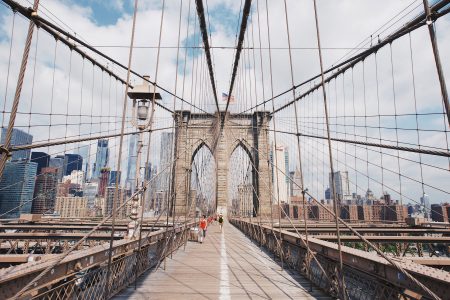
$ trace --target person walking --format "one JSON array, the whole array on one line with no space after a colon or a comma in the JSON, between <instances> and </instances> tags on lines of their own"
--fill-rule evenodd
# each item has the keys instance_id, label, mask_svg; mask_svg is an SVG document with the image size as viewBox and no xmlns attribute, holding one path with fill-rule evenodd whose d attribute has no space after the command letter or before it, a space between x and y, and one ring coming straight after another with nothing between
<instances>
[{"instance_id":1,"label":"person walking","mask_svg":"<svg viewBox=\"0 0 450 300\"><path fill-rule=\"evenodd\" d=\"M206 217L204 214L200 221L199 225L200 229L199 233L200 235L200 243L203 243L204 238L206 237L207 223Z\"/></svg>"},{"instance_id":2,"label":"person walking","mask_svg":"<svg viewBox=\"0 0 450 300\"><path fill-rule=\"evenodd\" d=\"M224 215L220 214L218 220L220 227L221 232L223 232L223 225L224 221L223 216Z\"/></svg>"}]
</instances>

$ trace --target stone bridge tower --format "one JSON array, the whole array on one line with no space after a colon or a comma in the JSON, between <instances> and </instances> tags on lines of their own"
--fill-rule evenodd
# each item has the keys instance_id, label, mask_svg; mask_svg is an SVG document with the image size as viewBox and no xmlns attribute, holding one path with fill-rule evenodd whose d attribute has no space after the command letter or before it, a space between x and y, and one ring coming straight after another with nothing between
<instances>
[{"instance_id":1,"label":"stone bridge tower","mask_svg":"<svg viewBox=\"0 0 450 300\"><path fill-rule=\"evenodd\" d=\"M228 200L228 182L229 160L234 150L240 146L246 151L251 161L252 169L253 201L254 215L270 216L270 198L271 174L268 163L269 155L268 128L270 117L268 112L256 112L252 114L232 114L228 112L225 116L223 112L212 115L187 111L176 111L175 116L175 159L172 191L175 195L175 212L176 216L185 215L188 210L191 216L195 210L195 206L191 204L190 194L191 166L196 153L203 146L208 147L214 157L216 166L216 205L217 211L226 215L230 204Z\"/></svg>"}]
</instances>

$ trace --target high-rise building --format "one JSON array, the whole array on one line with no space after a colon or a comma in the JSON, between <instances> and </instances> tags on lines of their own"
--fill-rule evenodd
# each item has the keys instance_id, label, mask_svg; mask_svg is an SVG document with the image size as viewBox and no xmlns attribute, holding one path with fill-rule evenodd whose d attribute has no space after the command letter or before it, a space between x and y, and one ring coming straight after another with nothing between
<instances>
[{"instance_id":1,"label":"high-rise building","mask_svg":"<svg viewBox=\"0 0 450 300\"><path fill-rule=\"evenodd\" d=\"M109 186L111 187L106 187L105 204L104 216L107 216L111 215L113 209L113 205L116 187L114 186ZM120 207L122 204L124 200L124 190L122 187L118 187L118 195L117 199L116 208ZM126 210L128 210L124 207L119 210L117 214L118 218L122 218L122 219L126 217Z\"/></svg>"},{"instance_id":2,"label":"high-rise building","mask_svg":"<svg viewBox=\"0 0 450 300\"><path fill-rule=\"evenodd\" d=\"M33 139L33 136L21 130L14 128L13 128L10 145L12 146L16 146L27 145L31 144ZM18 150L20 151L16 151L12 152L12 154L11 161L22 160L26 160L30 159L30 154L31 150ZM1 140L1 144L5 144L7 130L6 128L2 128Z\"/></svg>"},{"instance_id":3,"label":"high-rise building","mask_svg":"<svg viewBox=\"0 0 450 300\"><path fill-rule=\"evenodd\" d=\"M342 205L340 211L340 218L342 218L344 220L353 221L357 221L358 219L358 207L355 205Z\"/></svg>"},{"instance_id":4,"label":"high-rise building","mask_svg":"<svg viewBox=\"0 0 450 300\"><path fill-rule=\"evenodd\" d=\"M431 219L436 222L449 222L448 210L450 207L450 205L446 204L442 205L443 204L432 204L431 207Z\"/></svg>"},{"instance_id":5,"label":"high-rise building","mask_svg":"<svg viewBox=\"0 0 450 300\"><path fill-rule=\"evenodd\" d=\"M135 134L130 136L129 142L128 153L128 163L127 167L126 186L127 188L131 189L132 193L135 189L136 169L137 168L136 163L137 165L137 154L138 138L139 138L138 134Z\"/></svg>"},{"instance_id":6,"label":"high-rise building","mask_svg":"<svg viewBox=\"0 0 450 300\"><path fill-rule=\"evenodd\" d=\"M297 169L293 172L292 181L293 179L292 187L293 185L292 192L292 196L300 196L302 195L301 182L301 174L298 168L295 168Z\"/></svg>"},{"instance_id":7,"label":"high-rise building","mask_svg":"<svg viewBox=\"0 0 450 300\"><path fill-rule=\"evenodd\" d=\"M98 182L88 182L84 184L83 196L86 197L88 199L88 203L87 204L88 208L93 208L95 205L95 200L98 194Z\"/></svg>"},{"instance_id":8,"label":"high-rise building","mask_svg":"<svg viewBox=\"0 0 450 300\"><path fill-rule=\"evenodd\" d=\"M244 217L248 217L253 215L253 188L251 184L242 184L238 186L238 199L239 197L238 206L238 215Z\"/></svg>"},{"instance_id":9,"label":"high-rise building","mask_svg":"<svg viewBox=\"0 0 450 300\"><path fill-rule=\"evenodd\" d=\"M88 210L87 205L87 201L88 203L87 197L74 197L71 196L67 197L57 197L55 203L55 213L59 214L62 217L68 217L72 218L83 217L87 216Z\"/></svg>"},{"instance_id":10,"label":"high-rise building","mask_svg":"<svg viewBox=\"0 0 450 300\"><path fill-rule=\"evenodd\" d=\"M371 222L373 219L373 211L372 206L368 205L357 205L358 215L358 220L366 221L367 222Z\"/></svg>"},{"instance_id":11,"label":"high-rise building","mask_svg":"<svg viewBox=\"0 0 450 300\"><path fill-rule=\"evenodd\" d=\"M43 168L49 167L50 160L50 156L46 153L42 152L32 152L31 155L31 162L35 162L38 164L37 169L37 175L41 174L42 167Z\"/></svg>"},{"instance_id":12,"label":"high-rise building","mask_svg":"<svg viewBox=\"0 0 450 300\"><path fill-rule=\"evenodd\" d=\"M83 159L81 155L77 154L65 154L64 157L64 174L65 176L69 175L74 171L81 171L83 167Z\"/></svg>"},{"instance_id":13,"label":"high-rise building","mask_svg":"<svg viewBox=\"0 0 450 300\"><path fill-rule=\"evenodd\" d=\"M109 156L108 140L106 139L102 139L98 140L97 146L96 159L93 168L92 175L91 179L98 179L100 176L100 172L102 168L106 168L108 166Z\"/></svg>"},{"instance_id":14,"label":"high-rise building","mask_svg":"<svg viewBox=\"0 0 450 300\"><path fill-rule=\"evenodd\" d=\"M37 169L37 163L24 160L21 161L7 162L0 183L0 214L6 214L1 218L15 218L19 217L21 213L30 213L31 211L33 195L34 194L35 180Z\"/></svg>"},{"instance_id":15,"label":"high-rise building","mask_svg":"<svg viewBox=\"0 0 450 300\"><path fill-rule=\"evenodd\" d=\"M288 184L289 192L290 197L292 197L294 192L294 186L295 186L293 182L294 176L295 171L294 173L294 171L290 171L289 174L290 179Z\"/></svg>"},{"instance_id":16,"label":"high-rise building","mask_svg":"<svg viewBox=\"0 0 450 300\"><path fill-rule=\"evenodd\" d=\"M153 167L151 162L148 162L145 167L144 175L144 179L148 181L151 180L152 176Z\"/></svg>"},{"instance_id":17,"label":"high-rise building","mask_svg":"<svg viewBox=\"0 0 450 300\"><path fill-rule=\"evenodd\" d=\"M424 217L428 219L431 218L431 206L430 199L428 195L424 193L422 197L420 199L421 204L423 209Z\"/></svg>"},{"instance_id":18,"label":"high-rise building","mask_svg":"<svg viewBox=\"0 0 450 300\"><path fill-rule=\"evenodd\" d=\"M109 184L110 170L109 168L102 168L100 172L99 182L98 195L98 196L103 197L105 196L106 188Z\"/></svg>"},{"instance_id":19,"label":"high-rise building","mask_svg":"<svg viewBox=\"0 0 450 300\"><path fill-rule=\"evenodd\" d=\"M339 201L347 200L351 200L351 196L349 184L348 171L336 171L338 172L334 172L334 176L336 191L336 196L338 197ZM331 197L334 198L333 185L331 173L329 175L329 181L330 187Z\"/></svg>"},{"instance_id":20,"label":"high-rise building","mask_svg":"<svg viewBox=\"0 0 450 300\"><path fill-rule=\"evenodd\" d=\"M317 205L311 205L309 208L308 215L309 219L313 219L323 221L330 221L334 219L333 213L329 212L333 210L332 206L327 206L329 210L330 211L326 210L324 207Z\"/></svg>"},{"instance_id":21,"label":"high-rise building","mask_svg":"<svg viewBox=\"0 0 450 300\"><path fill-rule=\"evenodd\" d=\"M64 173L64 156L57 156L53 158L50 158L49 165L49 167L53 167L58 169L58 180L61 181L63 177Z\"/></svg>"},{"instance_id":22,"label":"high-rise building","mask_svg":"<svg viewBox=\"0 0 450 300\"><path fill-rule=\"evenodd\" d=\"M381 208L382 215L381 219L384 221L397 221L404 222L408 214L407 210L407 206L399 205L382 205Z\"/></svg>"},{"instance_id":23,"label":"high-rise building","mask_svg":"<svg viewBox=\"0 0 450 300\"><path fill-rule=\"evenodd\" d=\"M108 186L113 186L116 184L116 180L118 176L118 179L119 184L120 186L121 176L121 172L119 172L115 170L111 171L110 172L109 180L108 182Z\"/></svg>"},{"instance_id":24,"label":"high-rise building","mask_svg":"<svg viewBox=\"0 0 450 300\"><path fill-rule=\"evenodd\" d=\"M372 192L369 187L366 192L365 199L366 197L366 204L368 205L372 205L375 199L373 192Z\"/></svg>"},{"instance_id":25,"label":"high-rise building","mask_svg":"<svg viewBox=\"0 0 450 300\"><path fill-rule=\"evenodd\" d=\"M47 167L42 168L42 172L36 179L34 193L34 198L32 202L32 213L35 214L52 213L54 210L55 201L57 193L58 176L58 172L57 168Z\"/></svg>"},{"instance_id":26,"label":"high-rise building","mask_svg":"<svg viewBox=\"0 0 450 300\"><path fill-rule=\"evenodd\" d=\"M328 200L332 199L331 190L328 186L325 191L325 200Z\"/></svg>"},{"instance_id":27,"label":"high-rise building","mask_svg":"<svg viewBox=\"0 0 450 300\"><path fill-rule=\"evenodd\" d=\"M64 182L58 183L57 188L57 197L65 197L69 196L69 195L71 184L70 180Z\"/></svg>"},{"instance_id":28,"label":"high-rise building","mask_svg":"<svg viewBox=\"0 0 450 300\"><path fill-rule=\"evenodd\" d=\"M159 190L166 191L169 189L169 185L171 169L170 167L172 160L172 153L173 133L169 132L163 132L161 135L160 161L160 166L159 168L162 173L160 176L159 185Z\"/></svg>"},{"instance_id":29,"label":"high-rise building","mask_svg":"<svg viewBox=\"0 0 450 300\"><path fill-rule=\"evenodd\" d=\"M86 181L89 177L89 171L90 151L90 145L82 145L73 151L75 152L73 153L78 154L82 157L83 163L82 169L84 172L85 176L84 180Z\"/></svg>"},{"instance_id":30,"label":"high-rise building","mask_svg":"<svg viewBox=\"0 0 450 300\"><path fill-rule=\"evenodd\" d=\"M285 180L288 187L290 182L289 173L289 152L287 147L285 147L284 152L284 168L283 170L285 174ZM289 194L288 195L289 197Z\"/></svg>"},{"instance_id":31,"label":"high-rise building","mask_svg":"<svg viewBox=\"0 0 450 300\"><path fill-rule=\"evenodd\" d=\"M84 176L84 172L79 170L74 170L68 175L63 177L63 182L70 180L71 184L76 184L80 186L80 188L83 188L85 175Z\"/></svg>"},{"instance_id":32,"label":"high-rise building","mask_svg":"<svg viewBox=\"0 0 450 300\"><path fill-rule=\"evenodd\" d=\"M285 150L284 146L277 145L272 151L274 154L272 157L272 173L274 174L273 181L273 187L274 203L277 203L278 196L280 203L288 203L289 201L288 193L289 193L285 174L288 174L288 171L284 168L286 168L285 159Z\"/></svg>"}]
</instances>

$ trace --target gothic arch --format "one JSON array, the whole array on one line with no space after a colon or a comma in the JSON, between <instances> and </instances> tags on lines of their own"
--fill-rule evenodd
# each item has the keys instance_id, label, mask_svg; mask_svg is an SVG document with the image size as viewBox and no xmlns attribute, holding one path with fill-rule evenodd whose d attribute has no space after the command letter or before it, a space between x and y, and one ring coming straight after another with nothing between
<instances>
[{"instance_id":1,"label":"gothic arch","mask_svg":"<svg viewBox=\"0 0 450 300\"><path fill-rule=\"evenodd\" d=\"M216 198L217 210L226 214L228 206L228 180L229 160L231 155L237 147L241 146L248 155L252 164L253 180L253 185L260 199L261 205L256 213L266 215L270 214L270 191L268 191L270 176L269 168L267 163L260 163L259 158L261 153L263 157L268 157L267 149L268 139L267 129L270 117L268 112L256 112L252 114L245 114L233 115L228 112L226 116L216 111L215 115L199 113L192 113L188 111L177 111L174 115L176 124L175 139L175 154L179 159L175 160L173 182L172 186L178 188L174 191L175 195L175 215L185 215L188 201L189 187L185 182L190 182L192 161L199 150L204 146L210 150L215 161L216 167ZM267 181L263 185L259 181Z\"/></svg>"}]
</instances>

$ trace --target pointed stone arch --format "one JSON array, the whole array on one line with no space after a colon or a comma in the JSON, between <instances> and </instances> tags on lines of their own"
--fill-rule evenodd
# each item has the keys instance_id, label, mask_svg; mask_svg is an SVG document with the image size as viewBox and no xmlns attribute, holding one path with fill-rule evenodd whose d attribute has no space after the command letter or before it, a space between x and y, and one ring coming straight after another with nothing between
<instances>
[{"instance_id":1,"label":"pointed stone arch","mask_svg":"<svg viewBox=\"0 0 450 300\"><path fill-rule=\"evenodd\" d=\"M236 139L232 144L229 154L229 160L235 151L239 148L243 149L243 150L247 155L249 159L250 163L251 170L252 176L252 196L253 212L253 216L256 217L260 207L259 198L260 195L256 192L259 190L258 171L256 167L254 151L253 153L252 149L248 145L250 144L244 139Z\"/></svg>"},{"instance_id":2,"label":"pointed stone arch","mask_svg":"<svg viewBox=\"0 0 450 300\"><path fill-rule=\"evenodd\" d=\"M187 203L189 203L189 185L191 174L191 162L196 152L205 145L212 152L216 165L216 180L217 184L216 193L217 210L225 214L227 213L228 197L228 172L230 156L235 149L240 146L247 152L254 167L253 184L255 189L254 204L258 197L261 205L257 206L256 214L270 215L270 174L268 162L269 157L268 148L268 126L270 119L268 112L256 112L252 114L229 114L217 113L213 115L208 114L192 113L188 111L177 111L174 115L176 125L175 136L175 154L177 159L175 161L172 191L175 195L175 215L183 215L187 213ZM219 130L223 124L223 131Z\"/></svg>"}]
</instances>

